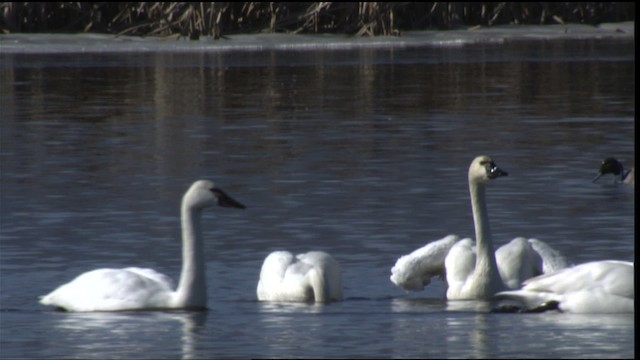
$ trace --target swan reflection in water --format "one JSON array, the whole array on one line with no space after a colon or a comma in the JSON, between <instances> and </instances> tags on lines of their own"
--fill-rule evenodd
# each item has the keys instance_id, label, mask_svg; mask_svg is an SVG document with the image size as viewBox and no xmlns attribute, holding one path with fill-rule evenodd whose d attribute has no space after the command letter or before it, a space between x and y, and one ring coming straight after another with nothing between
<instances>
[{"instance_id":1,"label":"swan reflection in water","mask_svg":"<svg viewBox=\"0 0 640 360\"><path fill-rule=\"evenodd\" d=\"M198 341L205 340L205 326L209 312L177 311L134 311L112 312L77 312L73 313L55 312L50 312L46 315L52 317L51 321L53 328L57 329L57 333L66 335L56 338L57 348L65 349L64 358L94 358L96 354L107 354L111 357L122 358L138 358L142 355L149 358L165 358L168 345L174 344L173 348L180 349L181 359L195 359L199 357L196 351ZM80 342L87 346L77 346ZM64 345L68 338L68 346ZM138 341L132 342L132 337Z\"/></svg>"}]
</instances>

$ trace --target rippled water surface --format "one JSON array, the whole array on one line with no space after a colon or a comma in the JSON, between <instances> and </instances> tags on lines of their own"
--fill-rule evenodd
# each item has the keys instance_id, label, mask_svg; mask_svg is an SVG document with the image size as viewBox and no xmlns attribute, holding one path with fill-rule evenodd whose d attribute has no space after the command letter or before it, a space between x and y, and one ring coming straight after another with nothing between
<instances>
[{"instance_id":1,"label":"rippled water surface","mask_svg":"<svg viewBox=\"0 0 640 360\"><path fill-rule=\"evenodd\" d=\"M390 268L400 256L448 234L474 235L467 186L467 166L476 155L489 154L510 176L496 180L487 195L493 235L498 246L517 236L538 237L567 255L573 263L602 259L634 260L634 187L611 184L611 178L592 183L601 159L612 156L629 166L634 165L635 63L633 40L577 40L481 42L462 46L356 47L238 51L158 51L21 53L0 51L0 270L0 354L2 358L99 358L402 357L515 357L612 358L635 357L633 315L489 314L490 303L445 301L445 284L436 280L422 292L407 294L389 282ZM180 269L179 201L184 191L196 179L209 178L248 207L244 211L216 207L204 214L209 312L60 313L39 305L37 299L82 272L101 267L151 266L177 280ZM315 249L329 251L343 266L346 301L327 305L258 303L255 293L261 262L270 251L281 249L299 252Z\"/></svg>"}]
</instances>

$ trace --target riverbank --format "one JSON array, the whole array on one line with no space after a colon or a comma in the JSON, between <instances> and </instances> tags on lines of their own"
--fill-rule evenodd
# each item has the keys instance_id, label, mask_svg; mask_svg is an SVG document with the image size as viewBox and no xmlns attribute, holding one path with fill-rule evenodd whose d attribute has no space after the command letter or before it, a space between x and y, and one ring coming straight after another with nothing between
<instances>
[{"instance_id":1,"label":"riverbank","mask_svg":"<svg viewBox=\"0 0 640 360\"><path fill-rule=\"evenodd\" d=\"M130 2L117 3L102 2L0 2L0 33L95 33L140 36L180 36L195 40L203 36L219 39L229 35L267 33L306 34L333 33L359 36L400 35L407 31L444 30L502 25L523 25L578 24L595 25L607 22L635 21L635 3L584 2L554 3L515 3L501 2L467 3L431 2L418 3L354 2Z\"/></svg>"},{"instance_id":2,"label":"riverbank","mask_svg":"<svg viewBox=\"0 0 640 360\"><path fill-rule=\"evenodd\" d=\"M280 50L296 50L413 47L426 46L445 46L452 47L483 43L501 44L512 41L608 39L613 40L634 40L635 22L603 23L597 26L583 25L543 25L539 26L521 25L512 25L488 27L479 27L463 30L435 31L409 31L400 36L359 37L331 34L248 34L230 35L216 41L211 37L201 37L197 42L176 37L170 38L103 35L105 34L12 34L0 36L0 45L3 53L87 53L165 51L196 52Z\"/></svg>"}]
</instances>

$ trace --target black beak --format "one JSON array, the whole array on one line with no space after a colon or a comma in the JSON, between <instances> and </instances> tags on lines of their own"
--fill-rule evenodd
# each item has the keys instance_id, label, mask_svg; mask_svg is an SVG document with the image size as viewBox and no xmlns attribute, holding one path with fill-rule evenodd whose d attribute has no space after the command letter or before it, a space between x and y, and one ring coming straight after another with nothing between
<instances>
[{"instance_id":1,"label":"black beak","mask_svg":"<svg viewBox=\"0 0 640 360\"><path fill-rule=\"evenodd\" d=\"M488 168L488 176L490 179L494 179L498 177L504 176L508 176L508 172L504 171L501 169L496 165L492 163Z\"/></svg>"},{"instance_id":2,"label":"black beak","mask_svg":"<svg viewBox=\"0 0 640 360\"><path fill-rule=\"evenodd\" d=\"M600 171L592 181L594 183L604 174L601 172Z\"/></svg>"},{"instance_id":3,"label":"black beak","mask_svg":"<svg viewBox=\"0 0 640 360\"><path fill-rule=\"evenodd\" d=\"M217 188L215 188L211 190L213 192L216 197L218 201L218 205L222 207L232 207L241 209L245 209L246 207L242 204L235 200L231 197L221 190Z\"/></svg>"}]
</instances>

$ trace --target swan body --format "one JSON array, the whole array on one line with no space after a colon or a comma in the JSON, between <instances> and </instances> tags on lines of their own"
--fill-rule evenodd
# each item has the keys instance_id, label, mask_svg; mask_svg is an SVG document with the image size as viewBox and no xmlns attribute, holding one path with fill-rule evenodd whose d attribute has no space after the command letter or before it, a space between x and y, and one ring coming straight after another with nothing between
<instances>
[{"instance_id":1,"label":"swan body","mask_svg":"<svg viewBox=\"0 0 640 360\"><path fill-rule=\"evenodd\" d=\"M342 277L340 265L332 256L325 252L319 251L312 251L295 256L287 251L274 251L267 256L263 263L257 288L257 298L261 301L310 302L326 302L342 300Z\"/></svg>"},{"instance_id":2,"label":"swan body","mask_svg":"<svg viewBox=\"0 0 640 360\"><path fill-rule=\"evenodd\" d=\"M95 311L145 310L160 309L201 309L206 308L207 293L206 289L205 266L200 221L202 210L215 204L225 207L245 208L214 185L211 181L200 180L193 183L182 199L181 212L181 219L183 247L182 252L183 262L179 285L175 290L171 279L155 270L132 267L121 269L99 269L83 273L70 282L62 285L40 299L40 304L55 306L64 310L84 312Z\"/></svg>"},{"instance_id":3,"label":"swan body","mask_svg":"<svg viewBox=\"0 0 640 360\"><path fill-rule=\"evenodd\" d=\"M538 311L535 309L557 309L563 312L576 313L634 313L634 264L630 262L611 260L604 260L585 263L526 280L522 289L500 292L496 294L496 299L508 299L519 304L529 311Z\"/></svg>"},{"instance_id":4,"label":"swan body","mask_svg":"<svg viewBox=\"0 0 640 360\"><path fill-rule=\"evenodd\" d=\"M603 160L600 167L597 176L591 181L595 182L602 176L606 174L613 174L616 180L625 184L634 185L635 183L635 168L633 167L629 170L625 172L624 168L621 162L614 158L608 158Z\"/></svg>"},{"instance_id":5,"label":"swan body","mask_svg":"<svg viewBox=\"0 0 640 360\"><path fill-rule=\"evenodd\" d=\"M399 258L391 270L392 274L390 278L394 284L406 290L413 291L419 291L429 284L433 277L445 278L445 258L449 257L450 276L446 278L448 282L457 282L465 279L473 270L475 266L475 242L469 238L461 239L455 235L449 235L443 239L434 241L410 253ZM529 239L518 237L497 249L495 253L498 270L505 286L509 289L516 289L520 287L523 281L534 276L559 270L568 266L566 259L557 251L542 241L533 238Z\"/></svg>"},{"instance_id":6,"label":"swan body","mask_svg":"<svg viewBox=\"0 0 640 360\"><path fill-rule=\"evenodd\" d=\"M518 288L525 279L547 272L553 271L567 266L565 258L545 243L536 239L517 238L502 246L494 253L485 200L485 188L492 179L509 175L498 167L488 156L478 156L472 162L469 169L469 184L477 243L468 237L461 240L455 235L450 235L440 240L430 243L408 255L399 258L391 271L391 282L406 290L420 290L429 283L432 277L445 275L448 286L447 298L451 300L474 299L488 299L501 290Z\"/></svg>"}]
</instances>

